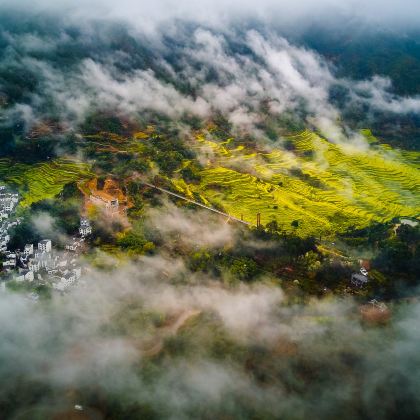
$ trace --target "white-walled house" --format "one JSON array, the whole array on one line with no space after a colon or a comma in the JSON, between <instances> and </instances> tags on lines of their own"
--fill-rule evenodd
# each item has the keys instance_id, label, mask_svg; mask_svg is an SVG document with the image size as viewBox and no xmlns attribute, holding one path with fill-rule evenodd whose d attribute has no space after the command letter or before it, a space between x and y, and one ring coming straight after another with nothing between
<instances>
[{"instance_id":1,"label":"white-walled house","mask_svg":"<svg viewBox=\"0 0 420 420\"><path fill-rule=\"evenodd\" d=\"M15 280L19 282L24 281L28 281L32 282L34 279L34 274L32 271L28 270L23 270L16 276Z\"/></svg>"},{"instance_id":2,"label":"white-walled house","mask_svg":"<svg viewBox=\"0 0 420 420\"><path fill-rule=\"evenodd\" d=\"M92 232L92 228L88 219L84 218L81 218L80 221L79 234L83 237L90 235Z\"/></svg>"},{"instance_id":3,"label":"white-walled house","mask_svg":"<svg viewBox=\"0 0 420 420\"><path fill-rule=\"evenodd\" d=\"M15 268L16 266L16 260L10 259L2 263L3 267L6 268Z\"/></svg>"},{"instance_id":4,"label":"white-walled house","mask_svg":"<svg viewBox=\"0 0 420 420\"><path fill-rule=\"evenodd\" d=\"M55 263L52 257L50 252L36 252L35 254L35 258L39 263L39 267L41 268L50 269L55 267Z\"/></svg>"},{"instance_id":5,"label":"white-walled house","mask_svg":"<svg viewBox=\"0 0 420 420\"><path fill-rule=\"evenodd\" d=\"M92 233L92 229L91 226L80 226L79 229L79 234L84 237L90 235Z\"/></svg>"},{"instance_id":6,"label":"white-walled house","mask_svg":"<svg viewBox=\"0 0 420 420\"><path fill-rule=\"evenodd\" d=\"M70 251L75 252L81 247L83 240L83 238L78 238L80 239L73 238L73 242L66 245L65 248L66 250Z\"/></svg>"},{"instance_id":7,"label":"white-walled house","mask_svg":"<svg viewBox=\"0 0 420 420\"><path fill-rule=\"evenodd\" d=\"M37 259L33 259L29 261L29 268L32 272L37 273L40 269L40 263Z\"/></svg>"},{"instance_id":8,"label":"white-walled house","mask_svg":"<svg viewBox=\"0 0 420 420\"><path fill-rule=\"evenodd\" d=\"M38 250L42 252L51 252L52 248L52 244L51 240L47 239L44 239L38 243Z\"/></svg>"},{"instance_id":9,"label":"white-walled house","mask_svg":"<svg viewBox=\"0 0 420 420\"><path fill-rule=\"evenodd\" d=\"M34 249L33 244L26 244L24 248L24 255L27 256L33 255L34 251Z\"/></svg>"},{"instance_id":10,"label":"white-walled house","mask_svg":"<svg viewBox=\"0 0 420 420\"><path fill-rule=\"evenodd\" d=\"M9 213L13 211L15 204L12 200L8 199L10 200L5 201L2 203L3 211L8 212L10 212Z\"/></svg>"},{"instance_id":11,"label":"white-walled house","mask_svg":"<svg viewBox=\"0 0 420 420\"><path fill-rule=\"evenodd\" d=\"M81 277L82 272L81 267L74 267L72 271L76 278L76 279L80 279Z\"/></svg>"},{"instance_id":12,"label":"white-walled house","mask_svg":"<svg viewBox=\"0 0 420 420\"><path fill-rule=\"evenodd\" d=\"M53 288L60 291L63 291L73 284L76 280L76 277L74 273L67 273L61 277L59 281L53 284Z\"/></svg>"}]
</instances>

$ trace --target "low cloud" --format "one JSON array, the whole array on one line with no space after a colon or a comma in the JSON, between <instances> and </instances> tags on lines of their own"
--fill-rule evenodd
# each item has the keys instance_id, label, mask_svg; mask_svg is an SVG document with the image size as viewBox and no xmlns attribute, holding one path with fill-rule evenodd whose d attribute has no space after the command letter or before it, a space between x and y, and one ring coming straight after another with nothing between
<instances>
[{"instance_id":1,"label":"low cloud","mask_svg":"<svg viewBox=\"0 0 420 420\"><path fill-rule=\"evenodd\" d=\"M122 0L117 4L110 0L95 0L88 3L80 1L61 0L59 4L51 0L21 0L18 4L11 0L2 0L2 7L24 11L31 10L37 13L50 14L64 16L71 22L89 21L91 19L102 19L127 21L138 28L151 32L158 31L162 25L170 26L177 20L192 21L199 24L227 31L232 25L253 20L259 20L270 26L281 26L289 28L296 25L305 28L315 21L326 25L341 24L351 20L399 29L411 27L419 23L420 8L417 0L405 0L401 1L393 0L373 0L366 2L359 0L303 0L296 2L289 0L264 0L257 4L250 0L245 1L233 0L228 4L221 0L202 0L196 3L189 0L176 1L172 0L161 0L153 3L134 0Z\"/></svg>"},{"instance_id":2,"label":"low cloud","mask_svg":"<svg viewBox=\"0 0 420 420\"><path fill-rule=\"evenodd\" d=\"M374 76L371 80L358 82L351 86L347 81L347 83L352 90L352 93L354 100L365 103L377 110L385 111L397 114L420 114L420 96L408 97L400 97L392 93L392 83L390 79L378 76Z\"/></svg>"},{"instance_id":3,"label":"low cloud","mask_svg":"<svg viewBox=\"0 0 420 420\"><path fill-rule=\"evenodd\" d=\"M256 30L247 31L245 35L235 34L226 35L202 28L187 33L179 27L172 36L179 37L181 41L169 51L163 44L154 51L157 57L151 57L151 67L137 68L132 66L128 55L115 49L106 49L105 53L98 56L81 59L68 68L57 65L52 61L29 55L6 55L0 65L32 70L38 81L36 90L26 94L27 101L20 101L4 110L3 124L9 124L19 119L24 120L28 129L35 124L55 114L68 126L78 127L92 110L107 111L135 118L148 111L160 113L178 121L185 114L208 120L217 112L226 117L238 133L251 133L255 138L266 141L266 136L260 127L267 115L262 112L262 106L271 118L287 113L302 116L306 125L316 129L331 141L340 144L350 144L356 148L368 148L364 139L345 124L343 114L350 107L365 106L367 114L378 111L399 114L420 113L420 99L416 97L399 97L392 93L391 81L382 77L357 82L336 77L332 66L315 52L302 47L293 45L284 38L273 33L264 35ZM40 43L34 38L21 35L16 38L7 34L12 49L27 43L26 51L32 51ZM330 101L331 88L340 86L348 91L343 110ZM242 46L240 51L232 50L232 43ZM128 63L128 69L121 70L121 61ZM60 42L66 45L66 36L62 35Z\"/></svg>"},{"instance_id":4,"label":"low cloud","mask_svg":"<svg viewBox=\"0 0 420 420\"><path fill-rule=\"evenodd\" d=\"M171 204L167 203L163 208L153 209L149 210L149 227L157 231L164 237L169 238L171 237L183 243L197 247L210 248L221 248L225 246L232 246L235 240L236 233L229 223L221 217L213 217L209 212L201 211L183 210Z\"/></svg>"},{"instance_id":5,"label":"low cloud","mask_svg":"<svg viewBox=\"0 0 420 420\"><path fill-rule=\"evenodd\" d=\"M102 411L104 417L111 414L113 401L118 399L121 413L147 405L156 416L166 418L200 418L209 413L246 417L255 412L274 417L285 416L324 418L332 413L351 418L356 412L383 418L396 411L391 406L405 396L411 408L406 413L418 414L417 389L420 379L413 366L418 361L417 304L400 311L395 307L394 320L388 327L364 327L358 317L358 308L352 300L340 299L315 300L304 306L290 304L277 285L266 283L229 288L202 276L199 281L182 265L172 273L175 260L161 256L149 257L107 273L97 272L92 268L85 282L64 297L55 297L50 304L32 304L22 297L6 293L0 296L1 379L4 384L0 392L5 402L16 389L23 374L27 383L20 405L21 412L42 412L46 403L58 411L78 403ZM31 392L31 384L39 389L54 389L54 394L43 390L43 399L26 400L25 392ZM107 401L96 406L94 396L99 394ZM18 415L20 409L15 406L6 413ZM151 368L153 372L153 382L146 377ZM181 273L185 281L173 281ZM169 277L161 275L169 271Z\"/></svg>"}]
</instances>

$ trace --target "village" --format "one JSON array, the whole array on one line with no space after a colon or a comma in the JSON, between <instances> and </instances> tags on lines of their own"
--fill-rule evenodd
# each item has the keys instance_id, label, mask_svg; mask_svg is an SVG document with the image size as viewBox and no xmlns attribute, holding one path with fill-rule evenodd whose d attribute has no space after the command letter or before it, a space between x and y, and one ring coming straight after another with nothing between
<instances>
[{"instance_id":1,"label":"village","mask_svg":"<svg viewBox=\"0 0 420 420\"><path fill-rule=\"evenodd\" d=\"M7 247L10 240L10 236L9 233L12 228L16 226L20 223L20 219L18 218L13 219L13 215L16 207L19 201L19 194L12 192L8 191L5 186L0 186L0 252L3 252L7 251Z\"/></svg>"},{"instance_id":2,"label":"village","mask_svg":"<svg viewBox=\"0 0 420 420\"><path fill-rule=\"evenodd\" d=\"M85 240L93 232L89 221L85 217L81 218L77 236L73 237L65 246L64 250L55 249L51 240L46 238L41 240L35 244L31 243L26 244L23 249L7 249L10 241L10 230L19 224L21 220L13 215L19 201L19 194L7 190L5 186L0 186L0 252L2 256L2 274L0 279L1 289L5 290L7 282L14 281L18 283L26 282L35 286L45 285L59 292L64 292L76 283L82 276L82 267L78 257L86 247ZM36 301L38 296L33 292L30 297Z\"/></svg>"},{"instance_id":3,"label":"village","mask_svg":"<svg viewBox=\"0 0 420 420\"><path fill-rule=\"evenodd\" d=\"M72 287L81 279L83 272L79 257L87 248L86 240L92 233L92 227L87 217L81 216L77 234L68 240L65 246L55 247L51 239L45 238L35 243L26 243L22 249L10 249L11 231L22 222L21 218L15 216L20 198L18 193L9 190L6 186L0 185L0 290L5 290L7 283L12 281L19 284L34 285L33 289L39 286L45 286L51 289L62 293ZM97 190L96 179L89 182L88 193L85 198L85 206L83 214L87 214L92 207L100 208L110 218L117 216L124 217L126 208L126 200L124 195L110 180L106 180L104 190ZM37 293L30 293L29 297L34 300L38 299Z\"/></svg>"}]
</instances>

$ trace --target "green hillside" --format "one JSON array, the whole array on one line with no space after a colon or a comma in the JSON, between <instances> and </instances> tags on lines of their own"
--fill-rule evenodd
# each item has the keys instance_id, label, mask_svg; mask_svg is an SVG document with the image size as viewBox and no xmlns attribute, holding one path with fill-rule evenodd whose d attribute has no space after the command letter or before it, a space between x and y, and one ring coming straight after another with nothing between
<instances>
[{"instance_id":1,"label":"green hillside","mask_svg":"<svg viewBox=\"0 0 420 420\"><path fill-rule=\"evenodd\" d=\"M342 232L350 227L365 227L373 221L384 222L398 216L416 217L420 212L420 173L418 163L419 154L414 152L404 153L378 143L368 130L362 131L367 141L366 150L332 143L307 130L289 138L290 150L275 149L270 153L249 153L241 146L232 149L232 141L221 143L206 140L200 135L197 139L197 149L212 155L201 174L202 179L199 185L187 185L183 182L173 181L175 188L187 195L201 196L203 200L222 207L230 214L255 224L257 213L261 213L261 221L264 225L274 219L284 231L293 231L302 236Z\"/></svg>"},{"instance_id":2,"label":"green hillside","mask_svg":"<svg viewBox=\"0 0 420 420\"><path fill-rule=\"evenodd\" d=\"M89 165L65 159L58 159L53 161L30 165L20 163L16 163L8 159L0 159L0 180L17 187L22 195L22 200L20 205L26 207L37 201L53 197L60 193L66 184L85 178L89 176Z\"/></svg>"}]
</instances>

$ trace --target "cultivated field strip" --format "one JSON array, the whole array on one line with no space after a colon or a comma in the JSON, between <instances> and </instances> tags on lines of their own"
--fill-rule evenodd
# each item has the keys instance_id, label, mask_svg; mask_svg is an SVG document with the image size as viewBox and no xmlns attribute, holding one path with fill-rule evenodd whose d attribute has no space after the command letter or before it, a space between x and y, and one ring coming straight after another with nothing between
<instances>
[{"instance_id":1,"label":"cultivated field strip","mask_svg":"<svg viewBox=\"0 0 420 420\"><path fill-rule=\"evenodd\" d=\"M211 157L202 173L202 180L199 186L177 183L177 191L191 195L196 193L212 204L216 204L237 217L243 216L246 221L255 224L257 212L261 214L261 220L263 224L275 219L286 232L294 230L301 235L341 232L351 226L363 227L374 221L384 222L398 216L417 217L420 213L420 173L418 163L419 153L393 150L390 146L379 144L368 129L362 132L366 139L365 148L358 148L345 144L334 144L310 131L306 130L289 138L293 145L293 151L278 149L266 154L248 151L230 141L230 150L225 143L207 140L202 137L197 137L197 151L211 151ZM298 228L291 226L292 221L298 221Z\"/></svg>"},{"instance_id":2,"label":"cultivated field strip","mask_svg":"<svg viewBox=\"0 0 420 420\"><path fill-rule=\"evenodd\" d=\"M44 199L51 198L60 193L66 184L86 178L90 175L89 166L86 164L65 159L58 159L53 161L30 165L19 163L14 163L7 159L0 159L0 178L6 182L17 186L22 195L21 206L28 206L33 203Z\"/></svg>"}]
</instances>

